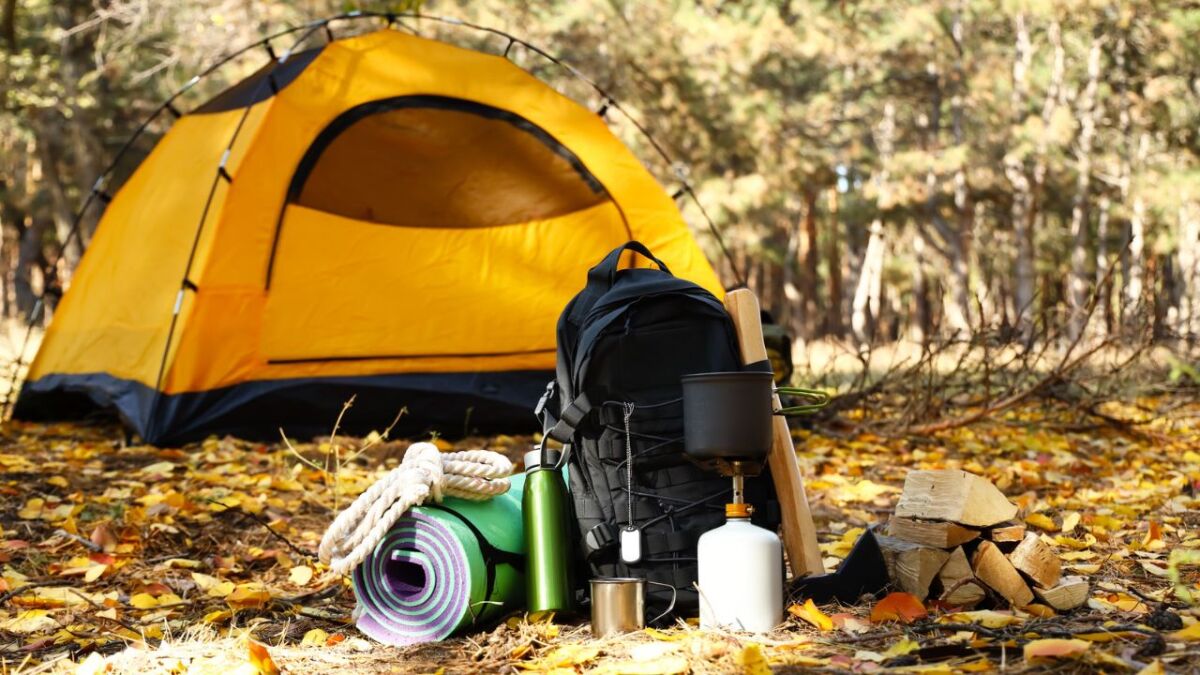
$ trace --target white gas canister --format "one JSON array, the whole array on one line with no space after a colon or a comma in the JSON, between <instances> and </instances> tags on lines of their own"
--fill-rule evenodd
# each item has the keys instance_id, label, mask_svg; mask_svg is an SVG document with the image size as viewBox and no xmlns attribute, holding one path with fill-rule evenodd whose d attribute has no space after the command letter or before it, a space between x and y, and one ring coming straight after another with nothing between
<instances>
[{"instance_id":1,"label":"white gas canister","mask_svg":"<svg viewBox=\"0 0 1200 675\"><path fill-rule=\"evenodd\" d=\"M700 624L702 628L721 628L754 632L767 632L779 625L783 618L783 567L781 542L777 534L751 524L746 504L726 504L727 523L703 534L698 541L698 583L700 594Z\"/></svg>"}]
</instances>

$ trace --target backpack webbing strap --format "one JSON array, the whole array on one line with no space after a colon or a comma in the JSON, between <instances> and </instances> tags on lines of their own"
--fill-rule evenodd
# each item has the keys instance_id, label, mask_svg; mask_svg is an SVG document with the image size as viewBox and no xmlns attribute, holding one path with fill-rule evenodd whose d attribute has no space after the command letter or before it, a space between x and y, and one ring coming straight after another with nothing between
<instances>
[{"instance_id":1,"label":"backpack webbing strap","mask_svg":"<svg viewBox=\"0 0 1200 675\"><path fill-rule=\"evenodd\" d=\"M694 548L699 538L707 529L690 529L661 533L648 533L643 536L642 551L644 556L667 554L688 550ZM589 558L602 554L618 544L618 527L612 523L604 522L591 528L584 536L584 542Z\"/></svg>"},{"instance_id":2,"label":"backpack webbing strap","mask_svg":"<svg viewBox=\"0 0 1200 675\"><path fill-rule=\"evenodd\" d=\"M525 559L523 555L498 548L488 542L481 531L469 520L459 512L440 504L432 503L423 504L421 508L430 508L440 510L454 516L468 528L477 540L486 568L486 588L484 600L490 600L495 585L496 567L502 564L506 564L515 569L523 572L525 568Z\"/></svg>"},{"instance_id":3,"label":"backpack webbing strap","mask_svg":"<svg viewBox=\"0 0 1200 675\"><path fill-rule=\"evenodd\" d=\"M577 427L592 410L592 405L586 393L582 393L569 404L561 410L558 420L546 435L560 442L565 444L570 442Z\"/></svg>"}]
</instances>

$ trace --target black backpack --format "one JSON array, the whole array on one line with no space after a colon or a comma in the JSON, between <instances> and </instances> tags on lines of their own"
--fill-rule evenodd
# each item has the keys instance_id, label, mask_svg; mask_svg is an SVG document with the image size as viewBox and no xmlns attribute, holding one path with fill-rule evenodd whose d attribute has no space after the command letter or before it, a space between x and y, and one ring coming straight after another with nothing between
<instances>
[{"instance_id":1,"label":"black backpack","mask_svg":"<svg viewBox=\"0 0 1200 675\"><path fill-rule=\"evenodd\" d=\"M588 273L586 287L566 306L557 326L557 382L551 382L537 408L548 437L564 443L581 561L591 576L641 577L674 587L676 592L654 583L646 586L647 607L656 614L667 610L675 594L674 614L693 617L698 609L696 547L699 535L724 523L724 505L731 495L731 480L699 467L684 456L681 377L686 374L742 370L734 326L722 303L704 288L675 276L642 244L633 240L611 252ZM747 500L756 505L756 521L771 528L778 525L778 511L768 475L747 479ZM658 269L636 268L617 270L622 254L629 249L657 263ZM621 561L621 540L628 536L640 545L640 560L634 564ZM633 534L621 532L629 526L631 486Z\"/></svg>"}]
</instances>

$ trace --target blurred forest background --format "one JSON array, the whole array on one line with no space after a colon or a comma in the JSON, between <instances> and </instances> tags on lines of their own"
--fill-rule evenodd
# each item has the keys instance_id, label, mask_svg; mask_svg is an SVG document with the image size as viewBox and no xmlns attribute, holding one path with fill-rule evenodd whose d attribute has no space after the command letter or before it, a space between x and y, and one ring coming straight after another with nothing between
<instances>
[{"instance_id":1,"label":"blurred forest background","mask_svg":"<svg viewBox=\"0 0 1200 675\"><path fill-rule=\"evenodd\" d=\"M925 344L988 336L992 341L1034 343L1048 338L1195 341L1200 334L1200 2L1141 0L657 0L429 0L425 2L342 2L335 0L0 0L0 255L2 314L14 320L28 317L45 291L52 307L97 222L100 206L173 119L269 59L267 49L254 49L200 80L163 112L154 114L162 101L228 52L280 29L347 10L409 11L457 17L506 30L561 57L599 84L672 155L664 162L628 122L610 113L608 117L671 192L690 184L725 239L733 261L724 258L694 203L680 202L729 285L743 277L800 339L838 338L859 345L906 339ZM402 19L397 27L500 53L507 42L426 20ZM531 53L512 57L598 110L606 100ZM148 131L105 183L94 182L133 131L150 116ZM337 34L376 28L381 21L332 23ZM76 237L69 236L79 203L96 190ZM271 43L281 53L295 38L289 35Z\"/></svg>"}]
</instances>

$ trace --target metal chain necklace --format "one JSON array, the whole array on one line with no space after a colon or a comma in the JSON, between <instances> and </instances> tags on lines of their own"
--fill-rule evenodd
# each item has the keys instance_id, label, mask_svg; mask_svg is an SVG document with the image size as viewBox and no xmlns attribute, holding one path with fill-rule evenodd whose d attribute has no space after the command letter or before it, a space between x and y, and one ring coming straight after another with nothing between
<instances>
[{"instance_id":1,"label":"metal chain necklace","mask_svg":"<svg viewBox=\"0 0 1200 675\"><path fill-rule=\"evenodd\" d=\"M636 563L641 560L641 533L634 523L634 498L632 486L633 474L633 457L630 421L635 409L635 404L631 402L622 402L625 439L626 462L627 521L625 527L620 530L620 555L622 562L629 564Z\"/></svg>"}]
</instances>

